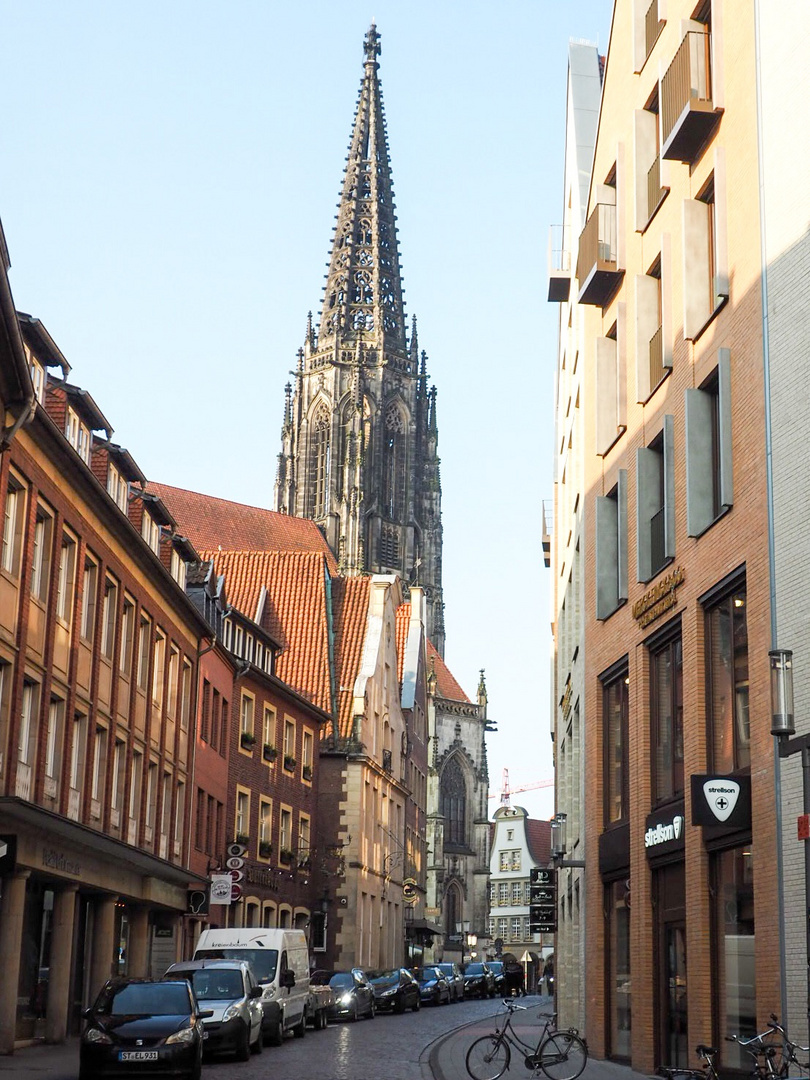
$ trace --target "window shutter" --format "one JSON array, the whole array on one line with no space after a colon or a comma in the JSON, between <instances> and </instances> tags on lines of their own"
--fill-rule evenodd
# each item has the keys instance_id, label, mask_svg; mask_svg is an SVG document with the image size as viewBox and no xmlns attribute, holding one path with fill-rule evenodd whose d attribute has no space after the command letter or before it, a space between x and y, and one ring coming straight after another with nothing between
<instances>
[{"instance_id":1,"label":"window shutter","mask_svg":"<svg viewBox=\"0 0 810 1080\"><path fill-rule=\"evenodd\" d=\"M663 430L663 459L664 489L665 547L664 551L665 557L669 559L675 557L675 486L674 463L674 416L665 414Z\"/></svg>"},{"instance_id":2,"label":"window shutter","mask_svg":"<svg viewBox=\"0 0 810 1080\"><path fill-rule=\"evenodd\" d=\"M714 479L712 467L712 419L713 405L712 394L699 389L686 389L685 394L685 433L686 455L687 535L698 538L714 521L713 505Z\"/></svg>"},{"instance_id":3,"label":"window shutter","mask_svg":"<svg viewBox=\"0 0 810 1080\"><path fill-rule=\"evenodd\" d=\"M700 200L684 200L683 206L684 312L684 338L694 339L705 325L712 312L712 269L709 265L709 224L711 208Z\"/></svg>"},{"instance_id":4,"label":"window shutter","mask_svg":"<svg viewBox=\"0 0 810 1080\"><path fill-rule=\"evenodd\" d=\"M718 436L720 441L719 451L720 459L720 503L723 508L730 508L733 504L732 428L731 401L731 378L730 349L720 348L718 352L718 396L719 426Z\"/></svg>"},{"instance_id":5,"label":"window shutter","mask_svg":"<svg viewBox=\"0 0 810 1080\"><path fill-rule=\"evenodd\" d=\"M597 496L595 503L596 547L596 618L603 621L617 609L619 602L618 575L617 571L619 552L618 502L615 498L608 496Z\"/></svg>"}]
</instances>

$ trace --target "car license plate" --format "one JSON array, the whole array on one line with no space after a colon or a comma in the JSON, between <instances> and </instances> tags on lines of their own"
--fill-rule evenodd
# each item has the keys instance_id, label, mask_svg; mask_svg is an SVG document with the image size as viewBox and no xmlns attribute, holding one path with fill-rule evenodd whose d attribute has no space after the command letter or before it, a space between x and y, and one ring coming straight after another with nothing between
<instances>
[{"instance_id":1,"label":"car license plate","mask_svg":"<svg viewBox=\"0 0 810 1080\"><path fill-rule=\"evenodd\" d=\"M123 1051L119 1052L119 1061L157 1061L159 1056L156 1050L141 1050L137 1051Z\"/></svg>"}]
</instances>

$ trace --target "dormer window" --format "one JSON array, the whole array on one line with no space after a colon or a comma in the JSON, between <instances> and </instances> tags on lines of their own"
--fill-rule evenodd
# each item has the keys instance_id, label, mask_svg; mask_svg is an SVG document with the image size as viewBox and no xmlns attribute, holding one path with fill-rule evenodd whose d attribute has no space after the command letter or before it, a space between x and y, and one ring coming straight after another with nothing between
<instances>
[{"instance_id":1,"label":"dormer window","mask_svg":"<svg viewBox=\"0 0 810 1080\"><path fill-rule=\"evenodd\" d=\"M107 491L118 507L125 513L127 512L129 488L128 482L115 465L110 462L108 466L107 487Z\"/></svg>"},{"instance_id":2,"label":"dormer window","mask_svg":"<svg viewBox=\"0 0 810 1080\"><path fill-rule=\"evenodd\" d=\"M72 408L68 406L65 434L68 441L85 463L89 464L91 437L90 430L86 424L82 422L78 414Z\"/></svg>"},{"instance_id":3,"label":"dormer window","mask_svg":"<svg viewBox=\"0 0 810 1080\"><path fill-rule=\"evenodd\" d=\"M29 354L29 368L35 396L40 405L44 402L45 380L45 371L43 367L33 356Z\"/></svg>"},{"instance_id":4,"label":"dormer window","mask_svg":"<svg viewBox=\"0 0 810 1080\"><path fill-rule=\"evenodd\" d=\"M157 523L148 513L144 512L141 528L142 536L154 553L159 556L160 532L160 527Z\"/></svg>"},{"instance_id":5,"label":"dormer window","mask_svg":"<svg viewBox=\"0 0 810 1080\"><path fill-rule=\"evenodd\" d=\"M242 657L243 655L243 628L238 626L235 629L235 638L234 651L237 656Z\"/></svg>"},{"instance_id":6,"label":"dormer window","mask_svg":"<svg viewBox=\"0 0 810 1080\"><path fill-rule=\"evenodd\" d=\"M170 571L173 578L181 588L185 590L186 582L186 562L181 558L176 549L172 548Z\"/></svg>"}]
</instances>

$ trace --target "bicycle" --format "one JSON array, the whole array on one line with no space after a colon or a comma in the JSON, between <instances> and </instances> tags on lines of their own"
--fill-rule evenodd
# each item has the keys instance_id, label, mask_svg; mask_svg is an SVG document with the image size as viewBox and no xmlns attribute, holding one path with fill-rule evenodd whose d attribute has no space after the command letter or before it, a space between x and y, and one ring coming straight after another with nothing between
<instances>
[{"instance_id":1,"label":"bicycle","mask_svg":"<svg viewBox=\"0 0 810 1080\"><path fill-rule=\"evenodd\" d=\"M512 1049L521 1056L527 1069L531 1070L533 1077L539 1077L542 1073L551 1080L576 1080L584 1070L588 1057L587 1044L574 1028L561 1031L552 1025L557 1013L538 1013L539 1017L546 1019L535 1046L525 1042L517 1035L512 1025L512 1017L515 1011L527 1011L527 1007L519 1005L511 999L503 999L506 1011L505 1021L500 1028L496 1018L496 1031L492 1034L480 1037L471 1044L465 1058L466 1071L473 1080L497 1080L510 1068Z\"/></svg>"},{"instance_id":2,"label":"bicycle","mask_svg":"<svg viewBox=\"0 0 810 1080\"><path fill-rule=\"evenodd\" d=\"M799 1060L797 1053L809 1054L810 1049L792 1041L789 1037L786 1027L780 1023L776 1015L771 1013L768 1029L747 1039L743 1039L736 1035L727 1036L727 1041L734 1042L747 1052L753 1060L752 1075L760 1080L783 1080L791 1075L791 1066L799 1072L792 1075L806 1076L810 1068L810 1062Z\"/></svg>"},{"instance_id":3,"label":"bicycle","mask_svg":"<svg viewBox=\"0 0 810 1080\"><path fill-rule=\"evenodd\" d=\"M683 1067L660 1066L657 1071L657 1075L667 1080L719 1080L718 1074L714 1060L719 1052L718 1048L707 1046L699 1043L695 1050L696 1055L703 1059L704 1064L698 1069Z\"/></svg>"}]
</instances>

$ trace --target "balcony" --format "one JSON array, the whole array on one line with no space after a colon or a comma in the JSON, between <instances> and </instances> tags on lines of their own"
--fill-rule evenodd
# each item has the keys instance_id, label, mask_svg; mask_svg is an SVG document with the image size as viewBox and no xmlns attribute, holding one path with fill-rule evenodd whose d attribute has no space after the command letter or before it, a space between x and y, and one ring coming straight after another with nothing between
<instances>
[{"instance_id":1,"label":"balcony","mask_svg":"<svg viewBox=\"0 0 810 1080\"><path fill-rule=\"evenodd\" d=\"M570 251L565 243L565 227L560 225L550 227L549 234L548 265L549 270L548 301L555 303L567 302L570 294L571 262Z\"/></svg>"},{"instance_id":2,"label":"balcony","mask_svg":"<svg viewBox=\"0 0 810 1080\"><path fill-rule=\"evenodd\" d=\"M611 204L597 204L588 220L579 240L579 251L577 263L577 276L579 283L579 303L603 306L610 300L622 279L624 271L618 268L617 253L617 221L616 206Z\"/></svg>"},{"instance_id":3,"label":"balcony","mask_svg":"<svg viewBox=\"0 0 810 1080\"><path fill-rule=\"evenodd\" d=\"M646 56L649 57L664 23L659 17L659 0L652 0L647 10L645 17L645 40Z\"/></svg>"},{"instance_id":4,"label":"balcony","mask_svg":"<svg viewBox=\"0 0 810 1080\"><path fill-rule=\"evenodd\" d=\"M711 73L711 39L708 33L688 31L663 79L661 86L662 158L685 162L693 162L722 115L722 109L715 109L712 98Z\"/></svg>"}]
</instances>

